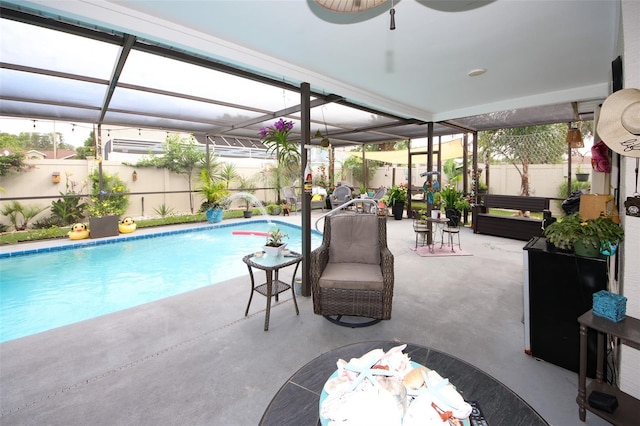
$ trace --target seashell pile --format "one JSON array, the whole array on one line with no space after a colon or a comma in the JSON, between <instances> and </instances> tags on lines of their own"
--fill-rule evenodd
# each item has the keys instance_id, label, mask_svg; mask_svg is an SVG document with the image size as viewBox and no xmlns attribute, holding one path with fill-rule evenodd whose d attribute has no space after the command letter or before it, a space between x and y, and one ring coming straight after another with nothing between
<instances>
[{"instance_id":1,"label":"seashell pile","mask_svg":"<svg viewBox=\"0 0 640 426\"><path fill-rule=\"evenodd\" d=\"M378 424L411 426L465 424L459 419L466 419L471 412L471 407L448 381L436 372L411 361L407 354L403 352L407 345L400 345L385 352L381 349L375 349L359 357L346 361L340 358L336 363L338 369L325 384L324 389L327 397L321 402L320 415L323 426L358 424Z\"/></svg>"}]
</instances>

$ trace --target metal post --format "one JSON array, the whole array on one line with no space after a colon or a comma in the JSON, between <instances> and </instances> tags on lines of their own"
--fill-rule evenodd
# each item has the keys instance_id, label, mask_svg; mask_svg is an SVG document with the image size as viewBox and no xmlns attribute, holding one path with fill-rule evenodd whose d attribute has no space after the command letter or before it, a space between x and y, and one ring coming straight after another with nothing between
<instances>
[{"instance_id":1,"label":"metal post","mask_svg":"<svg viewBox=\"0 0 640 426\"><path fill-rule=\"evenodd\" d=\"M311 239L311 194L303 191L302 208L302 253L303 257L302 266L302 295L307 297L311 296L310 267ZM301 86L301 147L301 182L305 179L304 172L308 159L307 151L305 145L310 144L310 97L311 95L309 83L302 83Z\"/></svg>"},{"instance_id":2,"label":"metal post","mask_svg":"<svg viewBox=\"0 0 640 426\"><path fill-rule=\"evenodd\" d=\"M427 151L427 172L433 172L433 144L434 122L427 122L427 136L428 140ZM428 244L434 244L433 240L432 231L433 224L430 222L428 222L428 226L427 241ZM427 179L432 184L432 175L428 175ZM428 201L427 203L428 208L429 210ZM440 152L440 149L437 151ZM430 214L430 211L427 213ZM438 162L439 165L439 159ZM426 199L426 193L425 196Z\"/></svg>"},{"instance_id":3,"label":"metal post","mask_svg":"<svg viewBox=\"0 0 640 426\"><path fill-rule=\"evenodd\" d=\"M407 156L408 154L408 185L407 192L408 190L407 199L407 217L411 219L411 213L413 209L412 206L412 164L411 143L411 139L408 142Z\"/></svg>"}]
</instances>

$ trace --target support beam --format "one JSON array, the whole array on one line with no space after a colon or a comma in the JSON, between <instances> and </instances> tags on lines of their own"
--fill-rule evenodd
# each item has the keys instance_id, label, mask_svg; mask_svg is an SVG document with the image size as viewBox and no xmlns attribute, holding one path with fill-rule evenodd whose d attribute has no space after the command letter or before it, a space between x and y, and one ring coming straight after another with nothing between
<instances>
[{"instance_id":1,"label":"support beam","mask_svg":"<svg viewBox=\"0 0 640 426\"><path fill-rule=\"evenodd\" d=\"M311 283L310 264L311 242L311 194L303 191L302 208L302 253L303 257L302 266L302 295L306 297L311 296ZM310 83L302 83L301 88L301 139L300 143L301 151L301 182L305 181L305 168L309 160L305 146L310 144L311 137L310 122L311 99Z\"/></svg>"}]
</instances>

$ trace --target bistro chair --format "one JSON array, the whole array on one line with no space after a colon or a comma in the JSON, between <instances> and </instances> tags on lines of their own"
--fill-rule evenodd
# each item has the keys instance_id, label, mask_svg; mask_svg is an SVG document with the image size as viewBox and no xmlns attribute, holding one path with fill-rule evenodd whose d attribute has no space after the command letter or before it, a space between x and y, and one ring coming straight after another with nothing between
<instances>
[{"instance_id":1,"label":"bistro chair","mask_svg":"<svg viewBox=\"0 0 640 426\"><path fill-rule=\"evenodd\" d=\"M458 246L461 251L460 236L460 229L459 225L460 217L458 212L449 208L446 212L447 218L450 220L441 228L441 244L440 248L442 248L444 244L444 238L445 232L447 235L447 240L452 252L454 252L454 236L457 236Z\"/></svg>"}]
</instances>

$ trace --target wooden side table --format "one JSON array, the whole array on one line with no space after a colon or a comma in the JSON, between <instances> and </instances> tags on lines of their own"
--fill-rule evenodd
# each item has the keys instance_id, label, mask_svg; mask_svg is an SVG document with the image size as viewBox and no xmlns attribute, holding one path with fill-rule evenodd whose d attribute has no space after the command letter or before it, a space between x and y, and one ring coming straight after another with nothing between
<instances>
[{"instance_id":1,"label":"wooden side table","mask_svg":"<svg viewBox=\"0 0 640 426\"><path fill-rule=\"evenodd\" d=\"M577 403L579 407L579 419L584 422L586 418L586 409L616 425L637 425L640 408L640 401L635 398L603 381L604 342L606 334L619 338L621 343L640 350L640 320L632 317L626 317L621 321L617 323L596 315L590 310L578 318L580 326L580 361ZM596 378L586 387L587 354L587 333L589 328L597 331L597 363ZM593 390L616 396L619 406L612 414L590 407L587 402L587 397Z\"/></svg>"}]
</instances>

